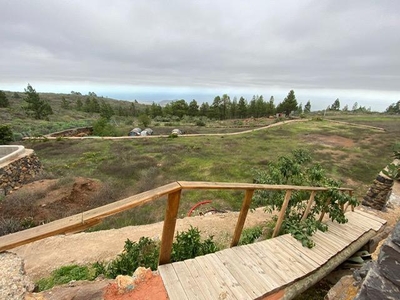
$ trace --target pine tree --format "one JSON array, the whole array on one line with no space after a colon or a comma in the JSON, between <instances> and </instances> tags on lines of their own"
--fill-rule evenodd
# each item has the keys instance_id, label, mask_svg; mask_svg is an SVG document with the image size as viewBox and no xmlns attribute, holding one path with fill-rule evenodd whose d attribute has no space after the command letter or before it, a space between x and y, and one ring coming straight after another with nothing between
<instances>
[{"instance_id":1,"label":"pine tree","mask_svg":"<svg viewBox=\"0 0 400 300\"><path fill-rule=\"evenodd\" d=\"M29 116L31 116L36 119L48 119L48 116L53 113L52 109L50 105L47 101L40 99L40 96L30 84L29 83L26 89L25 87L25 92L26 98L25 96L24 101L27 103L23 108Z\"/></svg>"}]
</instances>

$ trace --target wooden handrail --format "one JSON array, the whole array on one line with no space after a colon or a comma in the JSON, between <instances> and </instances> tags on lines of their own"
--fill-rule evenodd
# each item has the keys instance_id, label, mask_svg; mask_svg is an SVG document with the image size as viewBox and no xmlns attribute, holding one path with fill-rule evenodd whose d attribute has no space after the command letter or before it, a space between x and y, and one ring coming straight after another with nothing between
<instances>
[{"instance_id":1,"label":"wooden handrail","mask_svg":"<svg viewBox=\"0 0 400 300\"><path fill-rule=\"evenodd\" d=\"M177 181L112 203L81 213L22 231L6 235L0 237L0 252L25 244L51 236L59 234L73 233L84 230L101 222L104 218L135 207L151 202L164 196L168 196L164 223L162 235L159 264L164 264L170 262L172 244L181 194L182 190L200 190L204 189L233 190L245 190L245 195L232 240L231 246L236 246L239 241L251 202L254 191L257 190L286 191L284 202L280 211L277 224L275 228L273 236L278 235L292 191L309 191L311 194L308 205L311 206L315 193L329 190L329 188L322 187L258 184L244 183L210 182ZM352 189L348 188L338 188L339 191L352 193Z\"/></svg>"}]
</instances>

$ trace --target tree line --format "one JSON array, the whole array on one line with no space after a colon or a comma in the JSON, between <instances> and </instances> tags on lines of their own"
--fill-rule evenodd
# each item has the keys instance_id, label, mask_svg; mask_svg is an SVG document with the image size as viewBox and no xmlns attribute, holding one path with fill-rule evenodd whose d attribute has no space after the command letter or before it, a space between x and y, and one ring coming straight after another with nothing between
<instances>
[{"instance_id":1,"label":"tree line","mask_svg":"<svg viewBox=\"0 0 400 300\"><path fill-rule=\"evenodd\" d=\"M274 116L280 114L287 116L294 114L300 115L310 113L311 111L311 103L309 100L303 107L302 103L298 103L294 91L290 90L288 94L281 103L276 104L273 96L268 100L264 99L263 95L254 95L249 101L243 97L238 98L236 97L231 98L228 94L219 95L215 97L212 103L204 102L200 104L194 99L188 103L183 99L170 102L164 107L154 102L150 105L139 104L136 100L127 104L112 105L109 101L105 101L102 97L98 97L95 92L90 92L85 96L79 92L71 91L72 99L67 99L64 95L61 100L61 109L74 110L90 113L97 113L103 118L108 120L115 115L129 117L141 117L146 116L153 119L158 118L173 118L180 119L185 116L194 117L204 117L217 120L236 119L254 117L254 118ZM37 119L48 119L49 115L53 114L53 110L48 101L42 99L32 86L28 84L24 91L25 95L22 108L28 116ZM340 100L336 99L332 104L327 107L327 110L332 111L370 112L372 108L368 108L359 105L356 101L351 109L346 104L341 110ZM386 109L386 113L400 113L400 101L392 104ZM9 107L10 103L5 93L0 90L0 107ZM19 93L14 93L14 98L20 98Z\"/></svg>"}]
</instances>

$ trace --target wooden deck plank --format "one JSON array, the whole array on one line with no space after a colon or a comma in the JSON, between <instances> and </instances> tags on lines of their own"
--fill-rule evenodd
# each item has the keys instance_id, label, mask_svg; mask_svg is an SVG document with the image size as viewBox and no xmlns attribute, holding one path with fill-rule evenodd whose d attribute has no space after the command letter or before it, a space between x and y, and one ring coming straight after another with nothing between
<instances>
[{"instance_id":1,"label":"wooden deck plank","mask_svg":"<svg viewBox=\"0 0 400 300\"><path fill-rule=\"evenodd\" d=\"M264 251L267 255L268 259L271 260L276 263L276 269L273 270L276 272L281 271L282 277L285 280L286 284L287 284L293 281L303 274L303 272L296 268L293 268L287 264L287 260L286 258L281 256L277 253L274 253L272 248L270 246L269 248L269 243L256 243L258 244L254 244L260 251Z\"/></svg>"},{"instance_id":2,"label":"wooden deck plank","mask_svg":"<svg viewBox=\"0 0 400 300\"><path fill-rule=\"evenodd\" d=\"M353 213L345 216L350 220L353 220L352 224L355 221L357 225L361 225L369 226L369 228L375 230L375 231L379 231L382 228L383 224L379 222L367 217L357 213Z\"/></svg>"},{"instance_id":3,"label":"wooden deck plank","mask_svg":"<svg viewBox=\"0 0 400 300\"><path fill-rule=\"evenodd\" d=\"M200 266L203 271L210 280L211 285L218 291L218 300L221 296L222 299L237 299L233 291L231 291L227 284L220 278L215 268L204 258L206 256L200 256L195 258L195 260Z\"/></svg>"},{"instance_id":4,"label":"wooden deck plank","mask_svg":"<svg viewBox=\"0 0 400 300\"><path fill-rule=\"evenodd\" d=\"M355 210L354 213L360 214L371 219L376 221L382 224L383 225L385 225L387 222L387 220L380 218L377 216L367 212L359 210Z\"/></svg>"},{"instance_id":5,"label":"wooden deck plank","mask_svg":"<svg viewBox=\"0 0 400 300\"><path fill-rule=\"evenodd\" d=\"M354 230L348 226L342 226L335 224L337 223L333 223L328 225L328 231L334 234L339 237L341 237L349 242L354 242L364 234L364 232L359 232Z\"/></svg>"},{"instance_id":6,"label":"wooden deck plank","mask_svg":"<svg viewBox=\"0 0 400 300\"><path fill-rule=\"evenodd\" d=\"M203 294L203 290L197 285L197 281L195 280L194 280L193 276L185 263L186 262L180 261L182 262L177 262L172 264L181 284L181 285L185 292L188 298L188 299L192 299L207 300L208 298L204 295Z\"/></svg>"},{"instance_id":7,"label":"wooden deck plank","mask_svg":"<svg viewBox=\"0 0 400 300\"><path fill-rule=\"evenodd\" d=\"M338 252L342 251L347 245L348 244L344 241L340 239L336 239L336 238L333 234L326 232L322 233L324 232L317 231L313 236L313 238L317 238L320 240L322 240L322 244L327 247L331 248L337 251Z\"/></svg>"},{"instance_id":8,"label":"wooden deck plank","mask_svg":"<svg viewBox=\"0 0 400 300\"><path fill-rule=\"evenodd\" d=\"M219 295L219 290L215 289L214 286L211 281L212 279L203 272L202 269L198 263L195 259L190 259L184 261L188 269L189 269L193 279L201 290L201 291L207 299L218 299Z\"/></svg>"},{"instance_id":9,"label":"wooden deck plank","mask_svg":"<svg viewBox=\"0 0 400 300\"><path fill-rule=\"evenodd\" d=\"M286 282L283 278L284 274L282 275L280 270L276 268L276 264L265 255L267 254L262 253L256 248L252 245L254 247L248 247L249 245L238 247L232 249L239 255L242 255L242 258L251 268L256 270L260 276L266 275L266 279L274 288L278 287L282 285Z\"/></svg>"},{"instance_id":10,"label":"wooden deck plank","mask_svg":"<svg viewBox=\"0 0 400 300\"><path fill-rule=\"evenodd\" d=\"M204 259L214 266L214 267L222 281L226 284L236 297L238 299L254 299L254 298L251 294L255 293L254 292L253 290L250 295L246 290L237 280L220 260L217 255L214 254L204 255Z\"/></svg>"},{"instance_id":11,"label":"wooden deck plank","mask_svg":"<svg viewBox=\"0 0 400 300\"><path fill-rule=\"evenodd\" d=\"M249 267L241 263L241 259L230 249L225 249L229 251L220 251L215 253L216 255L223 264L247 292L250 295L255 298L263 294L265 288L268 283L262 282L255 272Z\"/></svg>"},{"instance_id":12,"label":"wooden deck plank","mask_svg":"<svg viewBox=\"0 0 400 300\"><path fill-rule=\"evenodd\" d=\"M286 264L287 263L291 265L291 269L296 268L300 270L303 274L304 277L304 275L309 273L314 270L313 262L310 263L310 262L303 258L299 258L299 254L301 255L298 250L284 243L280 243L280 239L274 239L269 243L268 244L270 247L274 252L279 254L282 258L286 260Z\"/></svg>"},{"instance_id":13,"label":"wooden deck plank","mask_svg":"<svg viewBox=\"0 0 400 300\"><path fill-rule=\"evenodd\" d=\"M341 247L340 250L341 250L347 247L349 243L343 237L339 237L332 232L328 230L329 231L323 232L319 231L314 234L319 234L325 238L326 238L333 244Z\"/></svg>"},{"instance_id":14,"label":"wooden deck plank","mask_svg":"<svg viewBox=\"0 0 400 300\"><path fill-rule=\"evenodd\" d=\"M283 235L279 237L286 243L289 244L300 251L311 260L315 262L315 264L319 265L320 266L324 264L327 260L320 252L314 251L314 248L311 249L306 247L303 247L301 243L289 235Z\"/></svg>"},{"instance_id":15,"label":"wooden deck plank","mask_svg":"<svg viewBox=\"0 0 400 300\"><path fill-rule=\"evenodd\" d=\"M186 299L190 300L187 296L184 290L172 264L164 264L166 265L159 266L159 271L170 299Z\"/></svg>"},{"instance_id":16,"label":"wooden deck plank","mask_svg":"<svg viewBox=\"0 0 400 300\"><path fill-rule=\"evenodd\" d=\"M294 258L301 264L305 266L306 267L303 271L307 272L316 268L320 265L306 255L303 251L295 247L290 243L288 243L282 236L276 238L275 241L276 242L278 247L280 246L280 247L283 251L287 251L292 254L290 255ZM297 241L292 237L289 237L295 242L296 242L302 247L301 243ZM308 250L307 246L302 248L307 248Z\"/></svg>"}]
</instances>

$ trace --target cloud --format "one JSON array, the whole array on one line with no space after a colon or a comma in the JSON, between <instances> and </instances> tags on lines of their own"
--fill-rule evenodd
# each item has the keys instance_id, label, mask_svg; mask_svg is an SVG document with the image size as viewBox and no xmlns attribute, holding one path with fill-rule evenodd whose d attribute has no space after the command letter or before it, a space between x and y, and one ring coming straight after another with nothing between
<instances>
[{"instance_id":1,"label":"cloud","mask_svg":"<svg viewBox=\"0 0 400 300\"><path fill-rule=\"evenodd\" d=\"M311 91L326 90L388 91L399 96L400 37L397 33L400 23L397 13L400 8L400 1L335 1L317 0L301 1L287 0L278 2L272 1L159 1L155 0L119 1L92 0L52 1L48 0L28 1L12 1L2 0L2 17L0 21L0 38L2 45L0 52L0 85L31 82L61 84L76 82L91 82L95 85L158 87L205 89L223 89L228 87L240 89L302 89Z\"/></svg>"}]
</instances>

